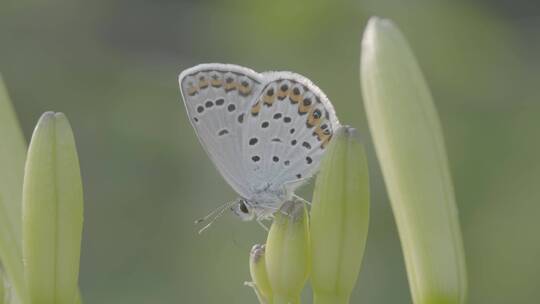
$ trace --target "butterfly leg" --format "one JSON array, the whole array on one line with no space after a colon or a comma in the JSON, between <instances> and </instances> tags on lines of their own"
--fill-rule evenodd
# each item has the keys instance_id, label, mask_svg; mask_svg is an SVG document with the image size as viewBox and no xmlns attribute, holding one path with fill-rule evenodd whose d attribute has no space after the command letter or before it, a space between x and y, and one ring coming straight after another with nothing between
<instances>
[{"instance_id":1,"label":"butterfly leg","mask_svg":"<svg viewBox=\"0 0 540 304\"><path fill-rule=\"evenodd\" d=\"M267 231L268 233L269 229L262 221L262 219L258 218L256 219L258 220L256 220L259 225L266 231Z\"/></svg>"},{"instance_id":2,"label":"butterfly leg","mask_svg":"<svg viewBox=\"0 0 540 304\"><path fill-rule=\"evenodd\" d=\"M310 202L295 194L293 194L293 197L298 200L310 206L312 205L311 202Z\"/></svg>"},{"instance_id":3,"label":"butterfly leg","mask_svg":"<svg viewBox=\"0 0 540 304\"><path fill-rule=\"evenodd\" d=\"M297 179L284 183L284 186L288 188L294 189L300 186L308 181L312 177L302 177L304 178Z\"/></svg>"}]
</instances>

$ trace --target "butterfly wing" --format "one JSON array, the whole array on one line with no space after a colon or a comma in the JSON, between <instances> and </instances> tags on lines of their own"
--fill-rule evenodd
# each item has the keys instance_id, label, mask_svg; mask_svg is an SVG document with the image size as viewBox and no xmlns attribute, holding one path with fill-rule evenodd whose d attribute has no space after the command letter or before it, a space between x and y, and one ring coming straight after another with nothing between
<instances>
[{"instance_id":1,"label":"butterfly wing","mask_svg":"<svg viewBox=\"0 0 540 304\"><path fill-rule=\"evenodd\" d=\"M244 136L247 113L253 100L258 96L262 87L263 79L262 75L244 67L227 64L202 64L183 71L179 77L181 91L190 121L203 147L221 174L236 192L245 197L250 193L249 184L246 180L242 159L242 140Z\"/></svg>"},{"instance_id":2,"label":"butterfly wing","mask_svg":"<svg viewBox=\"0 0 540 304\"><path fill-rule=\"evenodd\" d=\"M268 72L263 74L265 81L258 97L252 103L247 115L247 130L242 144L245 148L244 163L244 168L254 176L250 179L256 179L258 184L268 190L278 190L289 185L293 188L314 175L318 169L319 162L339 123L332 105L322 91L309 80L298 74L287 72Z\"/></svg>"}]
</instances>

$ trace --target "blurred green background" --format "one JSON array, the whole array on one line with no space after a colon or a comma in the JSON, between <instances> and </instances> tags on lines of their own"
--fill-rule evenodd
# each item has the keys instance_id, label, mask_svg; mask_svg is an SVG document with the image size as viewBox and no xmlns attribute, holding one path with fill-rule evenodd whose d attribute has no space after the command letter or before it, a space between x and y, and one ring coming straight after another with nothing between
<instances>
[{"instance_id":1,"label":"blurred green background","mask_svg":"<svg viewBox=\"0 0 540 304\"><path fill-rule=\"evenodd\" d=\"M256 223L241 223L229 213L201 237L192 221L236 196L207 159L186 118L177 86L177 73L201 62L229 62L247 66L257 70L291 70L307 76L322 88L333 102L341 121L359 128L370 155L373 198L371 223L364 263L352 303L411 303L398 236L368 130L359 87L358 70L361 33L369 16L377 15L393 19L408 37L430 84L442 121L459 208L468 265L470 303L538 303L540 298L540 139L540 4L535 1L439 1L419 0L397 1L183 1L163 0L69 1L1 0L0 5L0 66L27 139L41 112L52 110L65 112L72 123L78 145L85 190L85 221L80 283L85 303L255 303L255 295L242 282L249 280L248 253L252 244L263 242L266 234ZM305 186L300 193L309 198L312 186Z\"/></svg>"}]
</instances>

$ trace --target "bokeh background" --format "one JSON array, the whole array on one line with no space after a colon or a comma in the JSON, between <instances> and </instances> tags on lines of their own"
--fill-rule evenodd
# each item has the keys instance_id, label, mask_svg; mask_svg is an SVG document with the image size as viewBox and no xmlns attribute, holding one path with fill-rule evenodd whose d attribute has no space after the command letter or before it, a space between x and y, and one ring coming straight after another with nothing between
<instances>
[{"instance_id":1,"label":"bokeh background","mask_svg":"<svg viewBox=\"0 0 540 304\"><path fill-rule=\"evenodd\" d=\"M76 134L85 189L85 220L80 284L85 303L255 303L255 295L242 282L249 280L248 253L252 244L263 242L266 234L256 223L242 223L231 215L226 215L201 237L192 221L236 196L204 154L186 118L177 86L177 73L202 61L236 63L258 70L291 70L308 76L326 92L335 106L341 121L359 128L370 157L373 197L367 251L352 303L411 303L397 232L368 130L360 92L358 70L361 33L370 15L392 18L408 37L430 84L441 118L457 195L468 265L470 303L538 303L540 298L540 109L540 4L535 1L406 0L324 1L143 1L1 0L0 5L0 66L27 139L40 114L48 109L67 113ZM309 198L311 185L300 191Z\"/></svg>"}]
</instances>

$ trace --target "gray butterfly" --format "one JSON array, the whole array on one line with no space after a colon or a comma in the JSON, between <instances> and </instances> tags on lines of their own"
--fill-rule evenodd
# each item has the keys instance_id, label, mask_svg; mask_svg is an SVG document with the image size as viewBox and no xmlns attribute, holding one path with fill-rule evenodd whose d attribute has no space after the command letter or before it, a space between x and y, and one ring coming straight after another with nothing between
<instances>
[{"instance_id":1,"label":"gray butterfly","mask_svg":"<svg viewBox=\"0 0 540 304\"><path fill-rule=\"evenodd\" d=\"M229 184L239 195L239 199L221 206L202 220L212 217L217 218L226 210L230 208L244 220L269 218L286 201L295 197L294 191L316 173L319 163L334 132L340 126L332 105L324 93L308 79L298 74L287 72L270 72L258 73L250 69L236 65L211 63L213 64L201 64L183 71L179 76L180 89L190 121L204 149L218 170Z\"/></svg>"}]
</instances>

